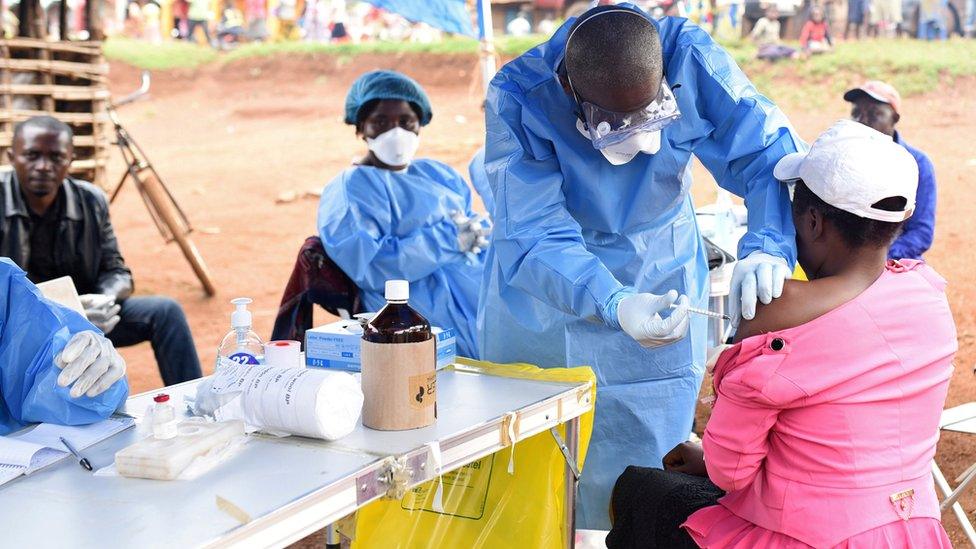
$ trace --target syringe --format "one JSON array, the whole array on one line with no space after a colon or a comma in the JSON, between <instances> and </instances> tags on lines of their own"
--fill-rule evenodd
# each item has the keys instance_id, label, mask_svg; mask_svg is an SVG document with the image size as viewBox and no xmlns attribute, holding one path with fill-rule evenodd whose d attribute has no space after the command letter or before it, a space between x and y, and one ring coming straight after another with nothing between
<instances>
[{"instance_id":1,"label":"syringe","mask_svg":"<svg viewBox=\"0 0 976 549\"><path fill-rule=\"evenodd\" d=\"M687 310L691 313L697 314L705 316L712 318L723 319L728 321L732 320L729 315L715 312L704 309L694 308L689 307ZM674 309L680 307L676 304L671 304L669 308Z\"/></svg>"}]
</instances>

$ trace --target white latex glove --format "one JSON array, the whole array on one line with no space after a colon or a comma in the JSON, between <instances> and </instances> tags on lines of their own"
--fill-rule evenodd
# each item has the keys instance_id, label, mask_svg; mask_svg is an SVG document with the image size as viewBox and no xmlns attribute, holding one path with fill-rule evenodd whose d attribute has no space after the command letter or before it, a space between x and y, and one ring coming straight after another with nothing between
<instances>
[{"instance_id":1,"label":"white latex glove","mask_svg":"<svg viewBox=\"0 0 976 549\"><path fill-rule=\"evenodd\" d=\"M479 254L488 246L489 241L488 237L492 230L491 222L485 217L480 214L476 214L470 218L460 211L455 211L451 213L451 218L457 227L458 233L458 242L459 250L463 253L468 253Z\"/></svg>"},{"instance_id":2,"label":"white latex glove","mask_svg":"<svg viewBox=\"0 0 976 549\"><path fill-rule=\"evenodd\" d=\"M678 297L678 293L673 290L664 295L641 293L623 298L618 305L617 312L619 324L623 330L645 348L657 347L673 343L683 338L686 334L690 323L688 310L689 302L687 296ZM661 313L669 310L670 316L662 318ZM676 308L670 309L671 304L676 304Z\"/></svg>"},{"instance_id":3,"label":"white latex glove","mask_svg":"<svg viewBox=\"0 0 976 549\"><path fill-rule=\"evenodd\" d=\"M125 375L125 362L108 339L92 331L84 331L75 334L54 361L56 366L62 370L57 381L60 387L72 386L69 393L72 398L78 398L84 395L94 397L105 391Z\"/></svg>"},{"instance_id":4,"label":"white latex glove","mask_svg":"<svg viewBox=\"0 0 976 549\"><path fill-rule=\"evenodd\" d=\"M86 294L79 296L81 303L84 308L87 319L105 334L109 334L116 326L120 320L119 313L121 309L121 305L117 303L115 297L103 294Z\"/></svg>"},{"instance_id":5,"label":"white latex glove","mask_svg":"<svg viewBox=\"0 0 976 549\"><path fill-rule=\"evenodd\" d=\"M736 262L733 271L731 282L730 305L732 322L737 326L741 319L750 320L754 318L758 301L768 305L772 300L781 297L785 281L790 277L792 273L785 259L757 251Z\"/></svg>"}]
</instances>

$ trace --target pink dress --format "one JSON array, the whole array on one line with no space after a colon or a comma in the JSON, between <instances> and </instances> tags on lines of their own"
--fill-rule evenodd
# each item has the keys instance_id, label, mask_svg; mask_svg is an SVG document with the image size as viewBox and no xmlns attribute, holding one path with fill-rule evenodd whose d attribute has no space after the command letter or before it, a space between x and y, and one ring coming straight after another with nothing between
<instances>
[{"instance_id":1,"label":"pink dress","mask_svg":"<svg viewBox=\"0 0 976 549\"><path fill-rule=\"evenodd\" d=\"M708 478L728 493L716 504L692 514L683 526L701 547L746 548L848 547L853 548L952 547L941 525L938 501L929 469L939 435L938 424L952 371L951 361L957 349L955 326L944 293L945 281L923 262L904 260L892 263L873 285L849 302L803 325L746 339L722 353L713 375L717 399L703 441Z\"/></svg>"}]
</instances>

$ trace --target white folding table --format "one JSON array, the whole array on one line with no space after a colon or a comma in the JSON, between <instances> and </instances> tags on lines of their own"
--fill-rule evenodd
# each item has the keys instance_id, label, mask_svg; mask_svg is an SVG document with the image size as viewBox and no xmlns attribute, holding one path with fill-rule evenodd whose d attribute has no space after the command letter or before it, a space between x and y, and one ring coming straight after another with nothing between
<instances>
[{"instance_id":1,"label":"white folding table","mask_svg":"<svg viewBox=\"0 0 976 549\"><path fill-rule=\"evenodd\" d=\"M11 547L70 547L74 548L231 546L278 547L292 543L346 516L390 490L392 468L406 466L411 475L406 489L437 477L428 463L428 442L440 442L443 473L454 470L506 447L509 423L517 413L519 429L514 440L519 441L549 429L567 458L567 542L573 540L579 417L592 408L589 383L557 383L493 376L459 366L438 373L438 421L431 427L412 431L382 432L359 427L350 435L334 443L298 437L277 438L256 436L238 454L202 476L190 481L164 481L92 476L70 458L0 487L0 545ZM115 452L150 434L150 426L142 423L83 452L97 469L112 464ZM130 397L123 411L136 418L143 417L155 392ZM196 381L164 389L179 406L185 395L195 393ZM219 496L251 517L245 524L217 507ZM565 442L554 428L566 423Z\"/></svg>"}]
</instances>

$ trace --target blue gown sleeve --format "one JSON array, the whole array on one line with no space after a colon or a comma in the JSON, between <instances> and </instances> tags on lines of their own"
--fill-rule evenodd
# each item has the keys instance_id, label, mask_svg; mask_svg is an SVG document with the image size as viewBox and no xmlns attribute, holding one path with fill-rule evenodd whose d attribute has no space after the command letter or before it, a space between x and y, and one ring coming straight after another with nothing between
<instances>
[{"instance_id":1,"label":"blue gown sleeve","mask_svg":"<svg viewBox=\"0 0 976 549\"><path fill-rule=\"evenodd\" d=\"M533 134L521 121L525 108L513 92L505 89L506 83L491 86L486 107L487 138L485 167L495 200L492 246L506 283L525 292L566 313L585 318L599 318L612 327L618 327L613 307L624 287L597 257L586 249L580 226L566 208L562 189L563 177L551 143Z\"/></svg>"},{"instance_id":2,"label":"blue gown sleeve","mask_svg":"<svg viewBox=\"0 0 976 549\"><path fill-rule=\"evenodd\" d=\"M892 259L919 259L931 247L934 237L935 218L937 195L934 168L930 160L926 156L918 157L919 171L918 189L916 195L916 207L912 216L905 224L903 232L895 241L889 249L888 257Z\"/></svg>"},{"instance_id":3,"label":"blue gown sleeve","mask_svg":"<svg viewBox=\"0 0 976 549\"><path fill-rule=\"evenodd\" d=\"M481 147L477 152L469 164L469 174L472 185L480 197L489 216L493 216L494 206L494 199L491 188L488 182L487 175L485 169L485 148Z\"/></svg>"},{"instance_id":4,"label":"blue gown sleeve","mask_svg":"<svg viewBox=\"0 0 976 549\"><path fill-rule=\"evenodd\" d=\"M793 266L796 260L795 233L787 187L772 177L773 168L782 157L805 147L780 109L759 93L725 50L717 44L698 27L683 29L677 54L686 56L676 82L683 84L676 93L697 93L698 112L682 113L684 118L695 118L691 122L709 131L694 145L694 152L721 187L743 198L748 209L748 231L739 242L739 257L743 258L757 251L784 258Z\"/></svg>"},{"instance_id":5,"label":"blue gown sleeve","mask_svg":"<svg viewBox=\"0 0 976 549\"><path fill-rule=\"evenodd\" d=\"M326 251L336 264L362 289L373 291L383 291L386 280L403 279L412 282L425 278L449 262L464 261L464 255L459 250L457 229L447 213L434 213L406 234L393 234L393 221L388 197L363 185L350 185L348 179L355 170L348 170L328 185L321 198L318 216L319 235ZM470 213L470 192L464 209ZM461 186L467 188L462 179Z\"/></svg>"},{"instance_id":6,"label":"blue gown sleeve","mask_svg":"<svg viewBox=\"0 0 976 549\"><path fill-rule=\"evenodd\" d=\"M89 424L108 417L123 403L128 394L127 381L123 378L97 397L70 398L69 393L70 387L57 386L57 378L61 371L53 361L74 334L83 331L99 331L78 313L43 299L36 288L26 278L24 273L7 259L0 259L0 311L5 312L0 322L0 387L4 404L11 419L18 424L48 422L69 425Z\"/></svg>"}]
</instances>

